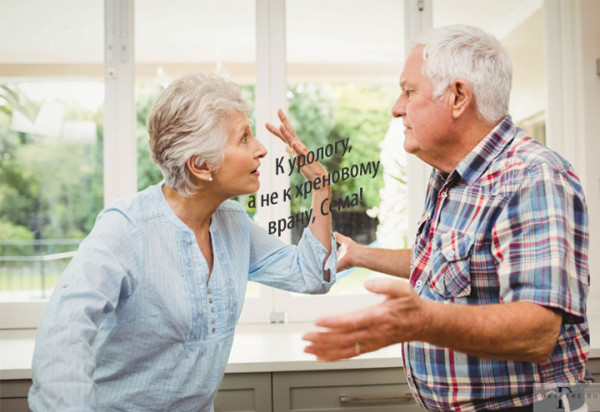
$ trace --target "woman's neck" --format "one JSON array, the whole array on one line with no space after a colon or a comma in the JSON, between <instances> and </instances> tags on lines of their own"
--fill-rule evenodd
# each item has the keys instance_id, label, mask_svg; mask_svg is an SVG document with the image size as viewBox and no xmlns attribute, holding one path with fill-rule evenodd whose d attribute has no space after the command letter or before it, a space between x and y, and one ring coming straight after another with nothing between
<instances>
[{"instance_id":1,"label":"woman's neck","mask_svg":"<svg viewBox=\"0 0 600 412\"><path fill-rule=\"evenodd\" d=\"M175 190L163 184L162 190L167 202L177 217L195 232L200 231L208 231L210 224L212 215L222 202L224 200L219 200L213 195L199 191L191 197L183 197Z\"/></svg>"}]
</instances>

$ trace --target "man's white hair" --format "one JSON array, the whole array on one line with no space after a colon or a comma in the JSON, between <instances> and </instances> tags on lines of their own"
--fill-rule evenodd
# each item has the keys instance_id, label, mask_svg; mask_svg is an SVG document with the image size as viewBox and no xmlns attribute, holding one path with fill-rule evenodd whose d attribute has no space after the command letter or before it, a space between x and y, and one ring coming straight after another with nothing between
<instances>
[{"instance_id":1,"label":"man's white hair","mask_svg":"<svg viewBox=\"0 0 600 412\"><path fill-rule=\"evenodd\" d=\"M195 164L199 167L205 164L217 170L221 166L225 147L228 140L227 120L236 112L242 112L248 115L251 106L241 96L240 88L233 82L217 75L206 75L195 73L177 79L164 90L152 106L147 121L149 136L149 147L152 158L162 171L166 185L176 190L183 196L192 196L201 186L195 179L186 165L188 159L195 157Z\"/></svg>"},{"instance_id":2,"label":"man's white hair","mask_svg":"<svg viewBox=\"0 0 600 412\"><path fill-rule=\"evenodd\" d=\"M420 36L411 42L412 49L423 45L423 57L424 61L422 73L432 81L434 99L439 98L455 80L462 79L471 85L475 98L475 102L479 117L490 123L496 123L509 114L509 104L512 79L512 66L508 53L495 37L478 28L465 25L452 25L437 28Z\"/></svg>"}]
</instances>

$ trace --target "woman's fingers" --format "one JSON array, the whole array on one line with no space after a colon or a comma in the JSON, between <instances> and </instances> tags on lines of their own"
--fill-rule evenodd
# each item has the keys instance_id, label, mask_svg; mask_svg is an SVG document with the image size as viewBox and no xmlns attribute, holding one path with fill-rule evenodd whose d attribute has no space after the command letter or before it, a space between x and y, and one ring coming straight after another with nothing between
<instances>
[{"instance_id":1,"label":"woman's fingers","mask_svg":"<svg viewBox=\"0 0 600 412\"><path fill-rule=\"evenodd\" d=\"M307 147L297 135L293 127L287 117L280 108L278 111L278 116L281 122L280 126L276 127L269 123L264 124L267 130L280 139L287 145L286 150L290 155L295 157L299 155L304 156L308 155L309 151ZM309 164L304 163L299 168L301 172L308 180L312 180L317 177L323 176L326 172L322 165L318 162L312 162Z\"/></svg>"},{"instance_id":2,"label":"woman's fingers","mask_svg":"<svg viewBox=\"0 0 600 412\"><path fill-rule=\"evenodd\" d=\"M279 129L269 123L266 123L265 126L269 132L273 134L281 139L287 144L287 143L283 136L279 130Z\"/></svg>"},{"instance_id":3,"label":"woman's fingers","mask_svg":"<svg viewBox=\"0 0 600 412\"><path fill-rule=\"evenodd\" d=\"M292 137L298 138L296 134L294 129L288 119L285 115L281 109L278 110L278 115L284 127Z\"/></svg>"}]
</instances>

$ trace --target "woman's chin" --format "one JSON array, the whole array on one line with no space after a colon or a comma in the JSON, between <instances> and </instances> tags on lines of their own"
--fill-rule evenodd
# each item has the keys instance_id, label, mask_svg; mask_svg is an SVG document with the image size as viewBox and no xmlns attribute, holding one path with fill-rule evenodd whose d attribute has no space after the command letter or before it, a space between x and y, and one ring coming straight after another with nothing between
<instances>
[{"instance_id":1,"label":"woman's chin","mask_svg":"<svg viewBox=\"0 0 600 412\"><path fill-rule=\"evenodd\" d=\"M257 178L256 183L248 185L247 189L245 191L244 195L252 194L257 193L260 188L260 180L259 182Z\"/></svg>"}]
</instances>

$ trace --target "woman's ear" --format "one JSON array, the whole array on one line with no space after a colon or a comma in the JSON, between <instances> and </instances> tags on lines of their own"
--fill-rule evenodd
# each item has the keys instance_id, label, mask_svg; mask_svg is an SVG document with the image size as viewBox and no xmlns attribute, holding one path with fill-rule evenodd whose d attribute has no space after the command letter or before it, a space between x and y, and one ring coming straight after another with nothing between
<instances>
[{"instance_id":1,"label":"woman's ear","mask_svg":"<svg viewBox=\"0 0 600 412\"><path fill-rule=\"evenodd\" d=\"M212 182L213 178L212 177L212 171L204 161L201 166L198 166L196 161L198 157L192 156L187 160L186 165L190 171L192 175L201 181L206 182Z\"/></svg>"},{"instance_id":2,"label":"woman's ear","mask_svg":"<svg viewBox=\"0 0 600 412\"><path fill-rule=\"evenodd\" d=\"M474 98L472 90L471 85L462 79L457 79L450 87L450 93L449 102L452 112L452 116L456 119L463 115L472 105L474 101Z\"/></svg>"}]
</instances>

